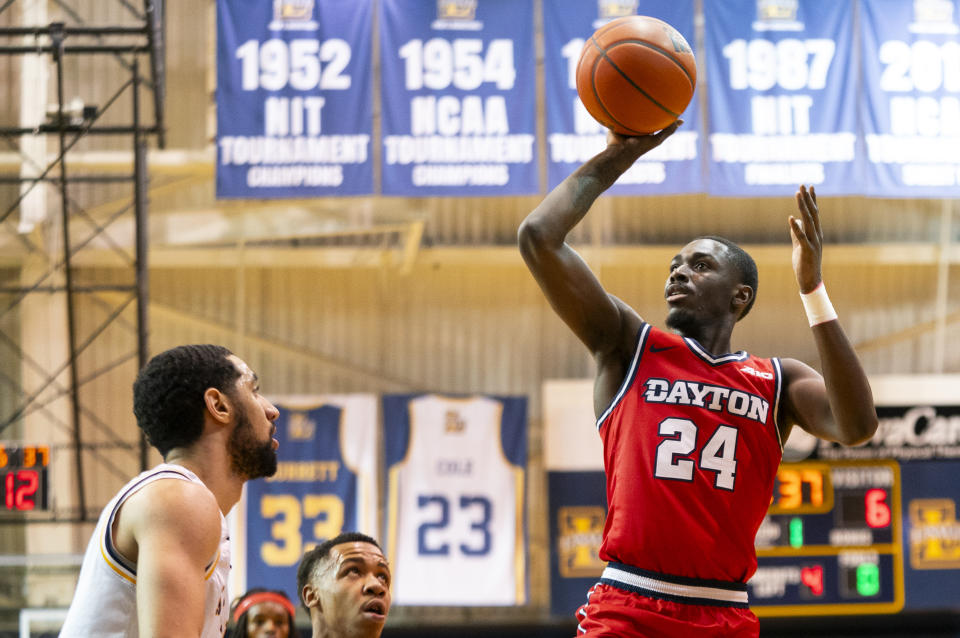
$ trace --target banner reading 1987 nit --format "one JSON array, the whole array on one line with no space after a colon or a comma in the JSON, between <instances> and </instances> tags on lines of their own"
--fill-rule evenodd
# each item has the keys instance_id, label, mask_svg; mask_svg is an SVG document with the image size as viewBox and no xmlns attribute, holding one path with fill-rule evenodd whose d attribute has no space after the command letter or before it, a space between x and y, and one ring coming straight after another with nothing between
<instances>
[{"instance_id":1,"label":"banner reading 1987 nit","mask_svg":"<svg viewBox=\"0 0 960 638\"><path fill-rule=\"evenodd\" d=\"M217 0L217 152L216 191L219 198L291 198L330 195L364 195L373 193L371 48L372 0Z\"/></svg>"},{"instance_id":2,"label":"banner reading 1987 nit","mask_svg":"<svg viewBox=\"0 0 960 638\"><path fill-rule=\"evenodd\" d=\"M857 173L856 70L852 60L853 3L833 0L778 1L734 0L703 0L709 89L709 193L720 195L751 196L786 196L801 183L813 185L824 195L854 194L862 192Z\"/></svg>"},{"instance_id":3,"label":"banner reading 1987 nit","mask_svg":"<svg viewBox=\"0 0 960 638\"><path fill-rule=\"evenodd\" d=\"M381 0L380 39L382 108L382 191L384 195L427 196L516 195L538 193L538 167L535 137L535 83L533 0L487 0L480 2L409 0Z\"/></svg>"},{"instance_id":4,"label":"banner reading 1987 nit","mask_svg":"<svg viewBox=\"0 0 960 638\"><path fill-rule=\"evenodd\" d=\"M588 2L581 0L551 0L543 3L545 48L544 65L546 93L548 189L552 189L584 162L603 149L606 143L606 129L590 116L577 95L575 72L584 43L594 30L613 19L639 13L663 20L678 30L691 46L695 46L693 0L646 0L641 4L611 0ZM699 101L696 93L683 115L684 126L659 147L646 154L618 179L609 193L624 195L689 193L702 190L699 145L701 127Z\"/></svg>"}]
</instances>

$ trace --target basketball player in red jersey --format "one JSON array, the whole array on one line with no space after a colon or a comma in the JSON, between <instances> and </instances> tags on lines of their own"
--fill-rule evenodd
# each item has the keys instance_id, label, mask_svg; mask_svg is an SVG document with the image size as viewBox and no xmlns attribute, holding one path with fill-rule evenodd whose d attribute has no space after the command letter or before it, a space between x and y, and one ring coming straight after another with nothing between
<instances>
[{"instance_id":1,"label":"basketball player in red jersey","mask_svg":"<svg viewBox=\"0 0 960 638\"><path fill-rule=\"evenodd\" d=\"M629 138L608 132L608 146L557 186L525 220L519 230L520 252L553 308L594 355L597 366L593 403L604 451L608 512L599 556L609 564L577 614L579 635L604 636L758 636L760 624L748 607L746 582L756 570L755 535L769 505L783 444L794 425L824 439L851 445L869 440L878 423L868 379L829 302L821 278L822 234L815 192L801 185L796 195L799 215L789 217L795 274L819 354L823 375L796 359L764 359L731 350L731 336L735 323L751 309L758 285L755 261L734 243L719 237L701 237L684 246L671 262L664 292L668 308L666 332L648 324L637 312L607 292L565 239L602 193L644 153L659 145L678 128L678 122L656 134Z\"/></svg>"}]
</instances>

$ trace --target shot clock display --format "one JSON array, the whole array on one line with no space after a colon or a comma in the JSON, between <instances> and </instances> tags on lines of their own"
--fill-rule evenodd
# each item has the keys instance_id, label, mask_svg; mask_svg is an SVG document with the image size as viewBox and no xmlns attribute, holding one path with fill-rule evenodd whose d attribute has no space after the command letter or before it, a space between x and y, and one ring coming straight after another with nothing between
<instances>
[{"instance_id":1,"label":"shot clock display","mask_svg":"<svg viewBox=\"0 0 960 638\"><path fill-rule=\"evenodd\" d=\"M785 463L779 468L769 511L757 535L758 570L749 583L751 604L760 616L861 613L888 613L900 610L904 605L902 532L900 517L900 494L899 465L894 461L877 460L861 462L847 461Z\"/></svg>"},{"instance_id":2,"label":"shot clock display","mask_svg":"<svg viewBox=\"0 0 960 638\"><path fill-rule=\"evenodd\" d=\"M44 511L49 508L47 475L50 458L49 447L41 445L26 445L18 443L0 442L0 490L2 506L0 513L9 514L36 511Z\"/></svg>"}]
</instances>

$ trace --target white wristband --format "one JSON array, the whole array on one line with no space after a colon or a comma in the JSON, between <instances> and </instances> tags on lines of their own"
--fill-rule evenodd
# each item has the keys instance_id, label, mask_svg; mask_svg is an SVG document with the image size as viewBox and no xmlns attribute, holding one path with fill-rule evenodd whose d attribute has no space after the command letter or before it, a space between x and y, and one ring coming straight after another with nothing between
<instances>
[{"instance_id":1,"label":"white wristband","mask_svg":"<svg viewBox=\"0 0 960 638\"><path fill-rule=\"evenodd\" d=\"M811 327L823 323L837 319L838 316L829 298L822 280L815 289L808 293L801 293L800 295L809 323Z\"/></svg>"}]
</instances>

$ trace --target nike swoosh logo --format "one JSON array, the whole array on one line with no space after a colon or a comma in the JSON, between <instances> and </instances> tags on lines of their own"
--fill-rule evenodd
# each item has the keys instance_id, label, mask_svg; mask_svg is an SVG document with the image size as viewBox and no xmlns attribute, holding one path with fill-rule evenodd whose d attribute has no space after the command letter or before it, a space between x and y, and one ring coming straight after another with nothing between
<instances>
[{"instance_id":1,"label":"nike swoosh logo","mask_svg":"<svg viewBox=\"0 0 960 638\"><path fill-rule=\"evenodd\" d=\"M650 352L653 353L661 352L669 350L675 348L676 346L657 347L653 345L651 345L649 349Z\"/></svg>"}]
</instances>

